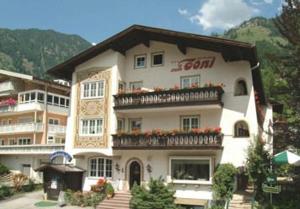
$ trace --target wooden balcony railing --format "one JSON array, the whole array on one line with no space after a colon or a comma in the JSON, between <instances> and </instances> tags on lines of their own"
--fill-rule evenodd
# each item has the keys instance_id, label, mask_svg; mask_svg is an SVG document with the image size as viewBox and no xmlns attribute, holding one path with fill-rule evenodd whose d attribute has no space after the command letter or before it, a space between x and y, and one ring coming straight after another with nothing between
<instances>
[{"instance_id":1,"label":"wooden balcony railing","mask_svg":"<svg viewBox=\"0 0 300 209\"><path fill-rule=\"evenodd\" d=\"M193 88L189 89L167 90L153 92L131 93L126 93L122 94L114 95L115 109L133 109L140 108L159 107L176 106L199 105L205 105L216 104L222 106L223 104L221 99L223 92L224 94L223 88L219 86L213 87Z\"/></svg>"},{"instance_id":2,"label":"wooden balcony railing","mask_svg":"<svg viewBox=\"0 0 300 209\"><path fill-rule=\"evenodd\" d=\"M137 134L139 135L131 134L113 135L113 149L222 149L222 145L223 135L219 133L220 134L214 133L203 133L199 134L193 133L180 133L176 134L171 134L159 136L157 135L147 136L144 134Z\"/></svg>"}]
</instances>

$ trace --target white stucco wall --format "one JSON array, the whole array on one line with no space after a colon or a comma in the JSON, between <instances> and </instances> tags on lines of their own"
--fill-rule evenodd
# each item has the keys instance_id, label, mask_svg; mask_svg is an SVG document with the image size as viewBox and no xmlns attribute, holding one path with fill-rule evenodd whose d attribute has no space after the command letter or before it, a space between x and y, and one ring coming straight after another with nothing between
<instances>
[{"instance_id":1,"label":"white stucco wall","mask_svg":"<svg viewBox=\"0 0 300 209\"><path fill-rule=\"evenodd\" d=\"M151 41L149 48L141 44L134 47L126 52L126 56L121 55L120 53L109 50L76 67L73 77L70 116L68 122L66 149L69 153L77 156L72 162L78 166L88 170L88 159L92 156L105 156L113 159L113 177L111 180L116 188L121 190L128 188L127 165L130 159L138 159L142 162L144 171L144 181L148 181L151 176L155 178L162 176L167 180L169 175L168 171L169 167L168 163L170 156L208 156L214 159L213 169L219 163L233 163L236 167L245 165L247 149L251 141L255 136L259 134L258 130L256 109L250 64L246 61L228 62L224 61L221 54L214 52L197 49L188 48L186 56L182 54L175 45ZM128 118L142 118L142 130L146 131L155 128L166 130L180 129L180 116L185 115L200 115L200 127L221 127L224 135L223 144L223 150L182 150L178 151L166 150L131 150L115 151L110 148L98 149L86 148L76 149L73 148L74 133L73 131L75 115L77 114L75 106L77 95L75 86L76 82L76 73L80 71L85 71L99 69L112 69L112 81L111 86L114 95L118 90L118 82L122 81L126 83L128 88L130 82L138 81L142 81L145 88L161 87L166 88L174 87L174 85L180 85L180 77L190 75L200 75L202 85L210 81L214 84L222 83L225 85L223 98L224 106L220 108L213 107L205 108L198 106L191 108L168 108L143 111L133 111L125 113L121 113L110 109L109 117L112 118L109 131L111 135L116 132L116 118L121 117L126 119L126 129L128 126ZM186 58L209 57L214 55L215 59L213 67L209 69L194 70L175 72L171 72L171 69L177 67L175 61L179 61ZM196 196L201 194L202 198L211 199L211 191L209 185L191 185L184 187L178 185L176 195L182 197L191 196ZM249 126L250 137L246 138L234 138L234 123L240 120L244 120ZM234 88L235 84L238 79L243 79L247 82L248 95L242 96L234 96ZM160 51L164 51L164 65L160 67L151 67L151 53ZM134 55L147 54L147 67L143 69L134 69ZM84 177L84 190L89 190L91 185L96 183L97 179L88 177L88 171ZM151 174L146 171L146 167L149 163L154 170ZM120 172L114 169L117 162L120 166ZM271 113L267 111L267 115L271 117Z\"/></svg>"}]
</instances>

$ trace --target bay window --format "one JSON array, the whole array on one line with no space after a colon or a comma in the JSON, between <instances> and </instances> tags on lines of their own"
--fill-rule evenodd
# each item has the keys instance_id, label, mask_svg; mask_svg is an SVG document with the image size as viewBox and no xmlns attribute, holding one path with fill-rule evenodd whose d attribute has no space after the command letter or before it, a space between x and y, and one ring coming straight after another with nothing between
<instances>
[{"instance_id":1,"label":"bay window","mask_svg":"<svg viewBox=\"0 0 300 209\"><path fill-rule=\"evenodd\" d=\"M89 176L92 177L100 177L111 178L112 176L112 161L111 159L103 158L93 158L89 159Z\"/></svg>"},{"instance_id":2,"label":"bay window","mask_svg":"<svg viewBox=\"0 0 300 209\"><path fill-rule=\"evenodd\" d=\"M170 158L170 169L171 177L173 181L183 181L181 182L188 181L209 181L210 179L210 163L210 158L187 157L186 158L182 157L173 157L175 158Z\"/></svg>"}]
</instances>

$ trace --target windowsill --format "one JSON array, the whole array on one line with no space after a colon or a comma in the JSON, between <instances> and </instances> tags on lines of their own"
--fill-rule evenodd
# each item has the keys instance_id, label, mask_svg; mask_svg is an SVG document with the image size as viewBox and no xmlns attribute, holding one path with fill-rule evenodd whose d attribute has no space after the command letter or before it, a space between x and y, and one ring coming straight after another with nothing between
<instances>
[{"instance_id":1,"label":"windowsill","mask_svg":"<svg viewBox=\"0 0 300 209\"><path fill-rule=\"evenodd\" d=\"M172 180L169 182L168 183L179 184L183 184L198 185L212 185L212 182L210 181L192 180Z\"/></svg>"},{"instance_id":2,"label":"windowsill","mask_svg":"<svg viewBox=\"0 0 300 209\"><path fill-rule=\"evenodd\" d=\"M103 134L80 134L79 137L96 137L103 136Z\"/></svg>"},{"instance_id":3,"label":"windowsill","mask_svg":"<svg viewBox=\"0 0 300 209\"><path fill-rule=\"evenodd\" d=\"M165 64L161 64L153 65L152 63L151 67L163 67L164 65Z\"/></svg>"},{"instance_id":4,"label":"windowsill","mask_svg":"<svg viewBox=\"0 0 300 209\"><path fill-rule=\"evenodd\" d=\"M81 97L81 99L85 100L98 99L103 99L104 97L105 96L101 96L97 97Z\"/></svg>"},{"instance_id":5,"label":"windowsill","mask_svg":"<svg viewBox=\"0 0 300 209\"><path fill-rule=\"evenodd\" d=\"M90 180L100 180L98 179L103 178L107 180L112 180L112 177L108 177L98 176L100 177L87 176L87 179Z\"/></svg>"}]
</instances>

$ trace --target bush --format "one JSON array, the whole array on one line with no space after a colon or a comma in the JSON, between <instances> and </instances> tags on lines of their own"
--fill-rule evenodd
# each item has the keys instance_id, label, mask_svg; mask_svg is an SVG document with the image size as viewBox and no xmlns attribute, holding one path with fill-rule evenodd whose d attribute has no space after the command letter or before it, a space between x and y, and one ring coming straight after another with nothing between
<instances>
[{"instance_id":1,"label":"bush","mask_svg":"<svg viewBox=\"0 0 300 209\"><path fill-rule=\"evenodd\" d=\"M0 199L2 199L6 197L9 197L13 195L13 192L10 187L6 186L2 185L4 186L1 186L0 191Z\"/></svg>"},{"instance_id":2,"label":"bush","mask_svg":"<svg viewBox=\"0 0 300 209\"><path fill-rule=\"evenodd\" d=\"M35 185L33 181L34 180L29 179L29 180L28 184L23 186L22 189L24 192L30 192L35 190Z\"/></svg>"},{"instance_id":3,"label":"bush","mask_svg":"<svg viewBox=\"0 0 300 209\"><path fill-rule=\"evenodd\" d=\"M232 198L234 187L235 177L237 173L237 169L231 164L227 163L229 164L223 164L219 165L213 177L213 184L212 188L214 193L214 198L218 200L227 200Z\"/></svg>"},{"instance_id":4,"label":"bush","mask_svg":"<svg viewBox=\"0 0 300 209\"><path fill-rule=\"evenodd\" d=\"M65 199L68 204L74 205L82 207L91 206L95 208L105 197L105 194L97 192L79 192L81 191L74 192L70 190L66 190L65 193Z\"/></svg>"},{"instance_id":5,"label":"bush","mask_svg":"<svg viewBox=\"0 0 300 209\"><path fill-rule=\"evenodd\" d=\"M248 150L247 165L246 164L247 170L248 176L249 176L254 185L255 194L255 199L261 202L265 199L264 194L262 190L262 185L265 181L269 171L270 165L270 157L268 152L264 149L264 145L261 141L257 139L255 144L251 144L251 145Z\"/></svg>"},{"instance_id":6,"label":"bush","mask_svg":"<svg viewBox=\"0 0 300 209\"><path fill-rule=\"evenodd\" d=\"M107 196L111 196L111 198L114 194L114 189L112 185L110 184L112 183L107 183L105 189L105 193Z\"/></svg>"},{"instance_id":7,"label":"bush","mask_svg":"<svg viewBox=\"0 0 300 209\"><path fill-rule=\"evenodd\" d=\"M0 175L2 175L10 173L9 169L7 167L0 163Z\"/></svg>"},{"instance_id":8,"label":"bush","mask_svg":"<svg viewBox=\"0 0 300 209\"><path fill-rule=\"evenodd\" d=\"M138 186L135 184L131 192L133 197L132 198L130 202L130 208L135 209L155 209L153 208L162 209L176 209L177 207L174 202L174 192L170 190L167 186L165 186L163 181L162 178L157 179L159 180L155 180L151 179L149 183L149 189L146 189L146 188L142 186Z\"/></svg>"}]
</instances>

